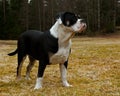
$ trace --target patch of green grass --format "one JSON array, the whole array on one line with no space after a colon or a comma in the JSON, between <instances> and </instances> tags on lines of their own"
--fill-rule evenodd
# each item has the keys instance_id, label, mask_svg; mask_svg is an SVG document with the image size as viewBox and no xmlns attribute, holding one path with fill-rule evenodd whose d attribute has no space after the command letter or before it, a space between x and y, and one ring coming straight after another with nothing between
<instances>
[{"instance_id":1,"label":"patch of green grass","mask_svg":"<svg viewBox=\"0 0 120 96\"><path fill-rule=\"evenodd\" d=\"M45 71L43 84L43 88L38 90L34 90L34 86L35 84L38 67L38 61L36 64L33 68L31 74L32 79L28 81L25 79L26 67L28 63L28 60L26 60L23 66L22 71L22 80L20 81L16 81L16 76L17 58L16 56L10 57L6 54L12 51L16 48L16 41L0 41L0 46L1 44L0 51L0 96L120 96L120 38L89 38L85 37L87 38L73 38L72 51L69 59L68 74L68 81L74 86L70 88L67 88L63 87L60 78L59 65L48 65Z\"/></svg>"}]
</instances>

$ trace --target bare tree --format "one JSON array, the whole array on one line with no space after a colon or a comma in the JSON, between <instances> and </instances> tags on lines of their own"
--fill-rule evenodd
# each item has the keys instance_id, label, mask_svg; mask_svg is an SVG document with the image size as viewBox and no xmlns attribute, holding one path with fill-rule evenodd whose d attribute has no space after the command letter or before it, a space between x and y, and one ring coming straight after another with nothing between
<instances>
[{"instance_id":1,"label":"bare tree","mask_svg":"<svg viewBox=\"0 0 120 96\"><path fill-rule=\"evenodd\" d=\"M6 0L2 0L3 6L4 19L4 24L6 21Z\"/></svg>"},{"instance_id":2,"label":"bare tree","mask_svg":"<svg viewBox=\"0 0 120 96\"><path fill-rule=\"evenodd\" d=\"M114 10L113 14L114 12L114 17L112 18L114 18L113 22L114 30L115 31L116 24L116 20L117 16L116 17L116 12L117 8L116 10L117 6L117 0L114 0Z\"/></svg>"},{"instance_id":3,"label":"bare tree","mask_svg":"<svg viewBox=\"0 0 120 96\"><path fill-rule=\"evenodd\" d=\"M20 5L19 19L23 29L28 30L29 28L29 11L28 4L28 0L21 0Z\"/></svg>"},{"instance_id":4,"label":"bare tree","mask_svg":"<svg viewBox=\"0 0 120 96\"><path fill-rule=\"evenodd\" d=\"M98 31L100 31L100 0L98 0Z\"/></svg>"},{"instance_id":5,"label":"bare tree","mask_svg":"<svg viewBox=\"0 0 120 96\"><path fill-rule=\"evenodd\" d=\"M40 9L41 5L40 7L40 2L41 1L37 0L38 4L37 2L38 6L38 14L39 26L39 30L41 30L41 16L40 12L42 11Z\"/></svg>"},{"instance_id":6,"label":"bare tree","mask_svg":"<svg viewBox=\"0 0 120 96\"><path fill-rule=\"evenodd\" d=\"M29 28L29 7L28 3L30 1L26 0L27 2L25 2L26 4L25 3L26 7L26 30L30 29Z\"/></svg>"}]
</instances>

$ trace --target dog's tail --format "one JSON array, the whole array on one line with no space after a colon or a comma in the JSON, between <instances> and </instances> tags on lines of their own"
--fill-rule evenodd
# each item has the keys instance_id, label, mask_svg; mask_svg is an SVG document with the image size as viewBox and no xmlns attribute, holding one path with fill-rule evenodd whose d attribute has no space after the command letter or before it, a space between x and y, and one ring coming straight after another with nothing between
<instances>
[{"instance_id":1,"label":"dog's tail","mask_svg":"<svg viewBox=\"0 0 120 96\"><path fill-rule=\"evenodd\" d=\"M10 56L11 56L15 55L18 51L18 49L15 50L15 51L8 54Z\"/></svg>"}]
</instances>

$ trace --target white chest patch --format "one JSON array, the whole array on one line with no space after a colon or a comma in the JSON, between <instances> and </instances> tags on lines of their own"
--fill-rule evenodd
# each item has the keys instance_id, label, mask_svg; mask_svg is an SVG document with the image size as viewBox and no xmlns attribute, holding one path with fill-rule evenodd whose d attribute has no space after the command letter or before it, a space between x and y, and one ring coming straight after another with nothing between
<instances>
[{"instance_id":1,"label":"white chest patch","mask_svg":"<svg viewBox=\"0 0 120 96\"><path fill-rule=\"evenodd\" d=\"M70 48L59 48L58 52L51 56L50 59L50 63L54 64L63 63L66 61L67 61L70 51Z\"/></svg>"},{"instance_id":2,"label":"white chest patch","mask_svg":"<svg viewBox=\"0 0 120 96\"><path fill-rule=\"evenodd\" d=\"M68 29L69 28L67 28L60 23L59 20L55 23L55 25L50 29L51 35L52 35L56 38L58 38L58 45L59 47L57 53L53 54L50 53L49 56L49 63L52 64L59 64L65 63L65 60L66 62L68 58L70 53L71 43L71 38L70 40L71 36L72 38L73 32L70 31L71 29L71 26L69 31Z\"/></svg>"},{"instance_id":3,"label":"white chest patch","mask_svg":"<svg viewBox=\"0 0 120 96\"><path fill-rule=\"evenodd\" d=\"M71 40L69 41L65 44L62 43L62 46L60 43L59 48L57 52L57 53L54 54L50 56L50 63L53 64L58 64L62 63L60 64L65 63L65 60L66 62L68 58L70 53L71 44Z\"/></svg>"}]
</instances>

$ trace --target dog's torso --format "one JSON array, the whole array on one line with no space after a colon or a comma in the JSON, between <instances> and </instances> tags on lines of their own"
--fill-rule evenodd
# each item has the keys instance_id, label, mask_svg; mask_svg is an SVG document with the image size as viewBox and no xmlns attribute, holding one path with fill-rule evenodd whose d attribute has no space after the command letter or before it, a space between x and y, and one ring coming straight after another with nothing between
<instances>
[{"instance_id":1,"label":"dog's torso","mask_svg":"<svg viewBox=\"0 0 120 96\"><path fill-rule=\"evenodd\" d=\"M22 53L27 54L38 60L45 58L46 58L47 61L49 59L48 52L55 53L58 51L58 39L53 37L52 34L51 36L49 30L48 32L44 32L44 33L39 31L31 30L27 31L29 32L24 32L19 38L18 43L18 47L19 49L17 50L24 50L25 52L26 53L22 52Z\"/></svg>"},{"instance_id":2,"label":"dog's torso","mask_svg":"<svg viewBox=\"0 0 120 96\"><path fill-rule=\"evenodd\" d=\"M19 40L21 44L18 44L18 46L21 45L22 45L22 46L24 49L26 53L24 54L27 54L38 60L43 59L44 57L47 59L45 60L47 64L53 64L64 63L68 58L70 51L71 44L71 40L65 41L61 41L61 39L55 38L55 37L51 35L50 31L44 32L44 33L39 31L31 30L28 31L30 32L25 32L20 36ZM19 46L18 48L20 48Z\"/></svg>"}]
</instances>

